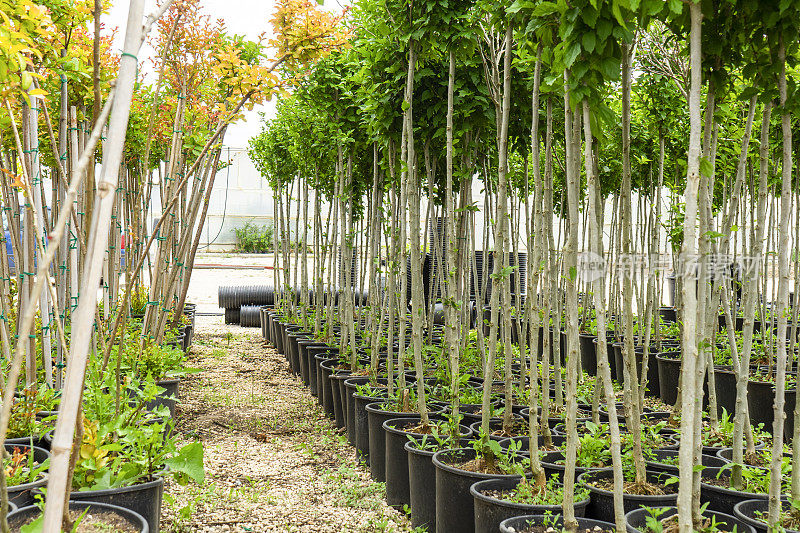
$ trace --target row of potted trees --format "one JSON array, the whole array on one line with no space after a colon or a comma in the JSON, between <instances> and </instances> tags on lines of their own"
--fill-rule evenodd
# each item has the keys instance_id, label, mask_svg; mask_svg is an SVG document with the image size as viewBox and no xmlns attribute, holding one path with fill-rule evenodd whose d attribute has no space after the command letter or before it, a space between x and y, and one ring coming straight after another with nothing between
<instances>
[{"instance_id":1,"label":"row of potted trees","mask_svg":"<svg viewBox=\"0 0 800 533\"><path fill-rule=\"evenodd\" d=\"M81 408L81 422L73 448L70 502L64 523L86 527L116 527L119 531L159 532L164 482L168 477L182 484L192 480L200 483L204 479L202 443L198 442L180 445L174 426L181 378L193 370L187 367L186 352L190 346L194 324L194 305L188 304L177 326L169 328L162 345L140 339L141 322L136 307L131 308L126 335L121 335L110 349L108 359L104 359L102 336L98 336L98 346L89 363ZM36 531L42 520L43 494L47 484L51 445L61 397L60 391L34 383L18 392L12 408L4 455L5 479L7 490L7 522L12 530Z\"/></svg>"},{"instance_id":2,"label":"row of potted trees","mask_svg":"<svg viewBox=\"0 0 800 533\"><path fill-rule=\"evenodd\" d=\"M555 341L545 346L551 353L512 346L511 375L502 359L489 369L480 353L478 335L471 330L461 351L458 387L454 395L449 365L441 350L441 330L427 330L422 369L418 369L407 353L391 361L399 346L380 345L379 354L371 353L375 345L366 333L357 335L355 358L340 346L337 325L315 336L298 316L267 306L262 308L262 335L286 356L290 369L304 382L336 425L342 428L376 481L385 481L388 504L410 510L412 525L439 531L536 531L540 527L559 527L565 501L571 506L581 528L617 530L613 485L623 483L623 510L627 527L643 531L662 531L675 516L681 415L673 397L658 398L668 380L661 360L680 360L680 347L669 337L677 325L665 319L660 326L660 345L649 354L659 362L654 373L639 371L638 380L646 390L636 439L622 381L629 373L620 371L614 383L614 410L607 408L592 351L597 341L581 343L582 374L576 389L577 409L571 418L558 381L567 382L566 364L556 365ZM771 435L752 423L743 465L732 464L734 423L732 413L720 406L716 421L707 412L700 430L702 471L698 484L700 511L710 531L766 531ZM785 499L781 525L788 530L796 529L797 514L788 499L792 473L791 456L786 447L780 487ZM615 477L612 439L620 441L621 467ZM574 455L568 455L569 428L578 429ZM488 413L482 401L484 386L490 391ZM655 388L647 388L648 373L659 380ZM507 382L513 383L511 396L504 394ZM357 331L370 331L364 324L357 324ZM523 370L533 364L537 372ZM615 411L616 425L608 416ZM537 376L533 387L529 376Z\"/></svg>"}]
</instances>

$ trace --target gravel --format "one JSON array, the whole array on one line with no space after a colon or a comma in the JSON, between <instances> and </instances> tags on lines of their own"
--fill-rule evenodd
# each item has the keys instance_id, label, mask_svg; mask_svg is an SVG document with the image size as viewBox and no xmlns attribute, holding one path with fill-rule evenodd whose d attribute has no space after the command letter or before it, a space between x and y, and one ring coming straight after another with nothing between
<instances>
[{"instance_id":1,"label":"gravel","mask_svg":"<svg viewBox=\"0 0 800 533\"><path fill-rule=\"evenodd\" d=\"M326 417L301 381L290 374L284 357L265 344L258 330L223 325L221 317L198 317L196 337L189 358L189 365L202 370L182 381L177 418L177 430L183 440L200 439L204 443L206 483L182 486L169 481L165 494L162 530L169 533L190 532L332 532L412 531L404 514L386 505L384 485L371 482L367 468L357 462L354 450Z\"/></svg>"}]
</instances>

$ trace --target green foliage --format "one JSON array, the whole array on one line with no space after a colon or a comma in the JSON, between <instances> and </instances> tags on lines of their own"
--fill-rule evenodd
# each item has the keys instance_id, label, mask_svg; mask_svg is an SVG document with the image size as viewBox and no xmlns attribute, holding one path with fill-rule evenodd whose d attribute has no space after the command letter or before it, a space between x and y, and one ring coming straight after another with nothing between
<instances>
[{"instance_id":1,"label":"green foliage","mask_svg":"<svg viewBox=\"0 0 800 533\"><path fill-rule=\"evenodd\" d=\"M502 499L510 502L527 505L542 505L557 506L562 505L564 496L564 488L557 478L552 476L547 478L544 486L537 486L535 482L525 477L523 477L515 488L502 494ZM575 501L582 501L589 498L589 491L583 485L576 485L574 495Z\"/></svg>"},{"instance_id":2,"label":"green foliage","mask_svg":"<svg viewBox=\"0 0 800 533\"><path fill-rule=\"evenodd\" d=\"M260 226L248 221L242 227L234 228L236 243L236 251L243 253L267 253L271 252L273 248L274 228L270 225L262 225Z\"/></svg>"},{"instance_id":3,"label":"green foliage","mask_svg":"<svg viewBox=\"0 0 800 533\"><path fill-rule=\"evenodd\" d=\"M49 468L49 458L41 463L35 461L32 448L14 446L12 451L4 450L3 462L3 466L6 477L6 483L8 487L12 487L33 482L39 480L42 475Z\"/></svg>"}]
</instances>

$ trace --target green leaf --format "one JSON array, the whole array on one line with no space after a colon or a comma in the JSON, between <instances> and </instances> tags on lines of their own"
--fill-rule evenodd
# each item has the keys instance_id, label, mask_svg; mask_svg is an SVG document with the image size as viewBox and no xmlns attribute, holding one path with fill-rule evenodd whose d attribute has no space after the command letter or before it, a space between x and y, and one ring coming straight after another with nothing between
<instances>
[{"instance_id":1,"label":"green leaf","mask_svg":"<svg viewBox=\"0 0 800 533\"><path fill-rule=\"evenodd\" d=\"M203 464L203 448L202 443L198 441L187 445L181 448L176 456L165 460L165 465L169 467L173 473L186 475L198 483L202 483L205 476ZM178 478L179 482L184 481Z\"/></svg>"},{"instance_id":2,"label":"green leaf","mask_svg":"<svg viewBox=\"0 0 800 533\"><path fill-rule=\"evenodd\" d=\"M710 178L713 174L714 170L713 166L709 160L705 157L700 157L700 172L705 176Z\"/></svg>"},{"instance_id":3,"label":"green leaf","mask_svg":"<svg viewBox=\"0 0 800 533\"><path fill-rule=\"evenodd\" d=\"M559 11L557 4L553 2L542 2L533 10L532 15L534 17L543 17L555 13Z\"/></svg>"},{"instance_id":4,"label":"green leaf","mask_svg":"<svg viewBox=\"0 0 800 533\"><path fill-rule=\"evenodd\" d=\"M588 53L594 52L596 39L594 32L588 32L583 34L582 39L582 45L584 50Z\"/></svg>"},{"instance_id":5,"label":"green leaf","mask_svg":"<svg viewBox=\"0 0 800 533\"><path fill-rule=\"evenodd\" d=\"M579 42L573 42L569 47L564 54L563 62L564 64L564 68L567 69L571 67L577 57L580 53L581 49Z\"/></svg>"},{"instance_id":6,"label":"green leaf","mask_svg":"<svg viewBox=\"0 0 800 533\"><path fill-rule=\"evenodd\" d=\"M43 530L44 519L44 515L42 513L39 517L25 525L21 526L20 533L41 533Z\"/></svg>"}]
</instances>

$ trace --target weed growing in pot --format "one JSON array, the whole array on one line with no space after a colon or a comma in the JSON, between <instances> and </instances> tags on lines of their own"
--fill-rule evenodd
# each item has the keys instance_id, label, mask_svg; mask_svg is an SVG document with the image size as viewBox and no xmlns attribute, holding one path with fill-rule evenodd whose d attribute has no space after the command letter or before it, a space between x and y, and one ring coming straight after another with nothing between
<instances>
[{"instance_id":1,"label":"weed growing in pot","mask_svg":"<svg viewBox=\"0 0 800 533\"><path fill-rule=\"evenodd\" d=\"M12 487L37 481L49 466L49 458L41 463L35 461L33 448L15 446L10 454L7 450L3 450L3 466L5 473L7 486Z\"/></svg>"},{"instance_id":2,"label":"weed growing in pot","mask_svg":"<svg viewBox=\"0 0 800 533\"><path fill-rule=\"evenodd\" d=\"M514 489L500 493L498 497L503 500L526 505L562 505L564 494L564 486L554 477L547 478L545 485L539 485L531 479L523 477ZM584 500L589 498L589 491L584 486L576 485L575 490L574 497L576 501Z\"/></svg>"}]
</instances>

